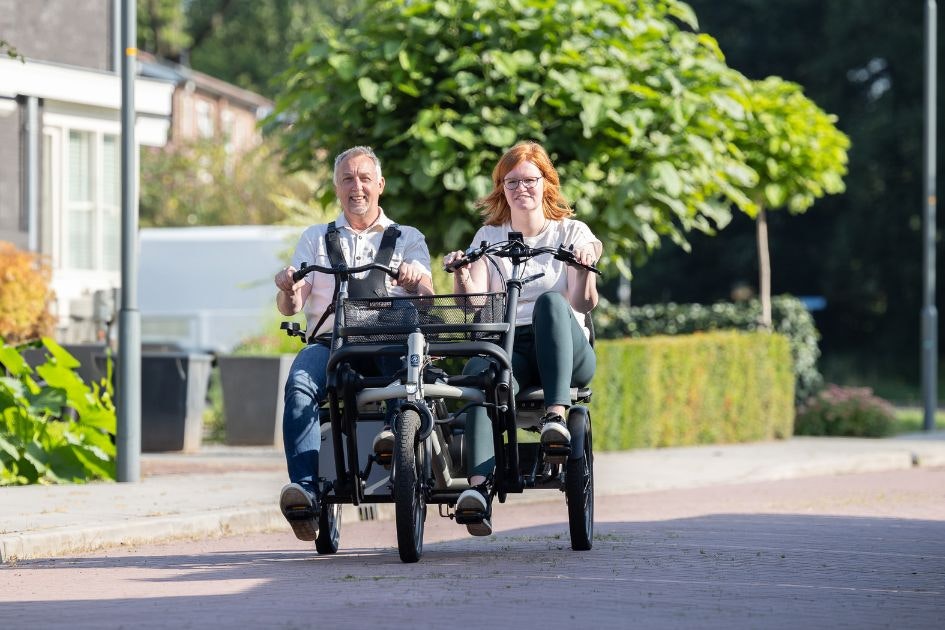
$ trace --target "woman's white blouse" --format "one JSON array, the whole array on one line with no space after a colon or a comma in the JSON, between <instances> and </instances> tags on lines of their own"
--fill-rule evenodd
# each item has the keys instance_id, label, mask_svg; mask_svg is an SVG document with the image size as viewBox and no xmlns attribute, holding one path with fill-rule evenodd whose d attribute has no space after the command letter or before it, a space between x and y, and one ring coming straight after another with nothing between
<instances>
[{"instance_id":1,"label":"woman's white blouse","mask_svg":"<svg viewBox=\"0 0 945 630\"><path fill-rule=\"evenodd\" d=\"M567 265L548 254L535 257L525 263L524 278L543 272L543 276L524 285L518 302L516 325L531 324L535 302L539 296L549 291L556 291L567 297L568 284ZM593 234L586 224L578 220L566 218L559 221L549 221L537 236L523 238L527 246L534 247L578 246L589 244L594 245L598 258L602 250L602 244ZM492 258L503 272L501 277L490 261L482 260L488 270L488 291L493 292L505 291L505 280L511 273L512 262L507 258ZM508 223L500 226L482 226L472 240L471 247L478 247L482 241L493 243L507 240L511 227ZM577 321L583 326L585 316L572 308ZM585 327L585 335L589 335L589 330Z\"/></svg>"}]
</instances>

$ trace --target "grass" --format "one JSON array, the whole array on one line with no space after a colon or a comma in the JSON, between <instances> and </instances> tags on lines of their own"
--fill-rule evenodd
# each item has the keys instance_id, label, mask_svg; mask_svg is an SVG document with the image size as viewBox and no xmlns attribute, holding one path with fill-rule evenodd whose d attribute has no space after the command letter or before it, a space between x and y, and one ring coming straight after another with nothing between
<instances>
[{"instance_id":1,"label":"grass","mask_svg":"<svg viewBox=\"0 0 945 630\"><path fill-rule=\"evenodd\" d=\"M893 431L896 434L919 432L923 430L924 420L924 412L922 408L918 407L898 407L896 410L896 424ZM937 410L935 416L935 430L945 430L945 410Z\"/></svg>"}]
</instances>

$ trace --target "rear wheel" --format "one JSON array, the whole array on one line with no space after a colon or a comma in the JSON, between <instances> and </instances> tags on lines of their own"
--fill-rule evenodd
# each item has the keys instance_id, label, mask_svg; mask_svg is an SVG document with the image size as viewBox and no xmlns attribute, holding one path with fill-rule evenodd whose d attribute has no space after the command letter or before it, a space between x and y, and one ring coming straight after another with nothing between
<instances>
[{"instance_id":1,"label":"rear wheel","mask_svg":"<svg viewBox=\"0 0 945 630\"><path fill-rule=\"evenodd\" d=\"M593 454L590 415L585 409L573 409L568 422L571 435L575 436L581 431L584 435L582 456L574 459L569 458L566 464L565 490L568 509L570 536L572 549L584 551L592 548L594 520L593 469Z\"/></svg>"},{"instance_id":2,"label":"rear wheel","mask_svg":"<svg viewBox=\"0 0 945 630\"><path fill-rule=\"evenodd\" d=\"M406 563L418 562L422 553L424 526L426 511L423 472L425 468L425 455L423 444L418 437L420 418L416 410L404 409L398 415L395 422L395 443L393 456L395 513L398 549L401 560Z\"/></svg>"},{"instance_id":3,"label":"rear wheel","mask_svg":"<svg viewBox=\"0 0 945 630\"><path fill-rule=\"evenodd\" d=\"M320 554L333 554L337 552L339 548L340 536L341 512L342 504L338 503L328 503L326 502L321 505L318 521L319 529L315 544L316 551Z\"/></svg>"}]
</instances>

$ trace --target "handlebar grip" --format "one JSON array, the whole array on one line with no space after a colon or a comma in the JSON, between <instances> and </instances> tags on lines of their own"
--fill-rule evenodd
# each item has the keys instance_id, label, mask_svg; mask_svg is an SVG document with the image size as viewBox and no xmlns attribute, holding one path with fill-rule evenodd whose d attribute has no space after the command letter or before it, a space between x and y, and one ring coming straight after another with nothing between
<instances>
[{"instance_id":1,"label":"handlebar grip","mask_svg":"<svg viewBox=\"0 0 945 630\"><path fill-rule=\"evenodd\" d=\"M308 273L307 268L303 265L302 269L295 271L292 275L293 283L298 282L304 278Z\"/></svg>"},{"instance_id":2,"label":"handlebar grip","mask_svg":"<svg viewBox=\"0 0 945 630\"><path fill-rule=\"evenodd\" d=\"M453 261L445 265L444 265L443 269L448 273L452 273L458 269L470 263L471 261L465 257Z\"/></svg>"}]
</instances>

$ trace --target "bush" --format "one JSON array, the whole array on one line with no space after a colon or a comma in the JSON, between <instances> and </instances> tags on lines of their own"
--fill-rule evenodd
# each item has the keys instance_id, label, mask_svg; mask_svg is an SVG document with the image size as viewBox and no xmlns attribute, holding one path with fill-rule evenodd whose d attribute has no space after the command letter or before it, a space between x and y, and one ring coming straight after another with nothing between
<instances>
[{"instance_id":1,"label":"bush","mask_svg":"<svg viewBox=\"0 0 945 630\"><path fill-rule=\"evenodd\" d=\"M794 431L798 435L864 437L880 437L888 435L893 431L896 421L896 411L890 403L874 395L871 388L843 387L831 384L823 390L810 398L798 409Z\"/></svg>"},{"instance_id":2,"label":"bush","mask_svg":"<svg viewBox=\"0 0 945 630\"><path fill-rule=\"evenodd\" d=\"M55 320L48 307L53 295L49 287L51 273L48 264L41 258L35 255L18 249L10 243L0 241L0 336L13 343L51 335L54 329Z\"/></svg>"},{"instance_id":3,"label":"bush","mask_svg":"<svg viewBox=\"0 0 945 630\"><path fill-rule=\"evenodd\" d=\"M761 311L760 304L757 300L741 303L719 302L711 305L667 303L641 306L624 309L605 302L594 311L596 332L599 338L645 337L657 335L676 335L725 329L758 330ZM797 298L785 295L773 298L772 317L774 331L787 337L790 346L795 376L795 396L798 403L805 400L819 390L823 380L816 366L820 351L818 345L819 335L811 315Z\"/></svg>"},{"instance_id":4,"label":"bush","mask_svg":"<svg viewBox=\"0 0 945 630\"><path fill-rule=\"evenodd\" d=\"M766 440L790 436L793 422L794 398L790 352L787 340L779 334L726 331L672 337L660 336L642 339L602 340L596 344L597 372L592 385L595 392L591 405L595 435L595 447L604 450Z\"/></svg>"},{"instance_id":5,"label":"bush","mask_svg":"<svg viewBox=\"0 0 945 630\"><path fill-rule=\"evenodd\" d=\"M87 386L74 370L80 363L48 337L41 342L46 352L46 361L33 370L22 357L19 349L0 340L0 375L7 374L0 379L0 485L19 485L37 483L80 482L92 479L115 479L115 449L112 438L116 430L116 418L111 391L111 374L101 382Z\"/></svg>"}]
</instances>

